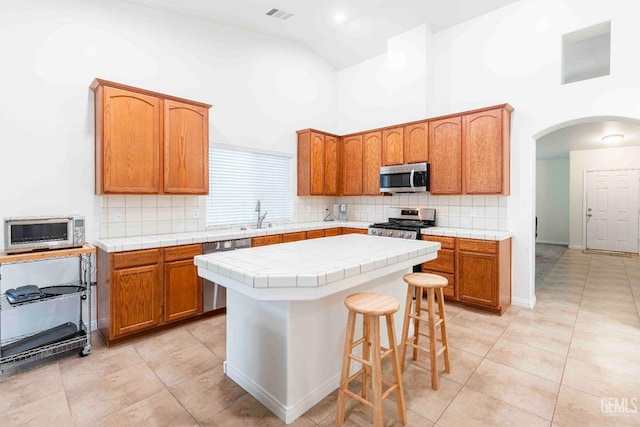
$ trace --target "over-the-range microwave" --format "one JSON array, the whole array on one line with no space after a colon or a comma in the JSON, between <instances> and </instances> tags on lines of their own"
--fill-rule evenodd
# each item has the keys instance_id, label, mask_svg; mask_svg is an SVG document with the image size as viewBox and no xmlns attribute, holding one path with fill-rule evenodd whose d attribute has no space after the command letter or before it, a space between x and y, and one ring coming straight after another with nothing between
<instances>
[{"instance_id":1,"label":"over-the-range microwave","mask_svg":"<svg viewBox=\"0 0 640 427\"><path fill-rule=\"evenodd\" d=\"M4 251L9 254L44 250L80 247L85 243L85 237L84 216L40 216L38 217L19 217L5 218L4 237Z\"/></svg>"},{"instance_id":2,"label":"over-the-range microwave","mask_svg":"<svg viewBox=\"0 0 640 427\"><path fill-rule=\"evenodd\" d=\"M429 163L416 163L392 166L384 166L380 168L380 192L393 193L402 193L425 192L429 191Z\"/></svg>"}]
</instances>

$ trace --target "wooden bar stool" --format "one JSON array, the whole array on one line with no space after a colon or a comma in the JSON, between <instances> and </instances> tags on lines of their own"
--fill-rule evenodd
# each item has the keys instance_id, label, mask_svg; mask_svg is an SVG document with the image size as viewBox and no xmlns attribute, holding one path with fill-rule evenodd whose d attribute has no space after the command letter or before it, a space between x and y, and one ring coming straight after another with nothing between
<instances>
[{"instance_id":1,"label":"wooden bar stool","mask_svg":"<svg viewBox=\"0 0 640 427\"><path fill-rule=\"evenodd\" d=\"M398 352L396 344L393 316L399 309L400 305L398 300L390 296L376 293L359 293L348 296L345 300L345 304L349 311L337 408L337 425L340 426L344 423L347 395L373 408L373 425L379 427L383 425L382 401L393 392L397 392L396 402L399 419L402 424L406 424L406 413ZM381 370L381 360L390 355L392 356L394 383L382 379ZM389 349L380 346L380 317L385 315L389 342ZM356 314L361 314L363 318L363 337L354 342ZM349 383L362 375L362 391L360 396L348 389ZM353 375L349 376L352 359L360 363L363 367ZM353 349L362 343L362 358L353 353ZM369 385L371 381L372 397L369 400ZM383 384L389 387L383 392Z\"/></svg>"},{"instance_id":2,"label":"wooden bar stool","mask_svg":"<svg viewBox=\"0 0 640 427\"><path fill-rule=\"evenodd\" d=\"M437 357L444 352L445 372L450 373L450 365L446 327L443 289L448 285L448 280L444 277L435 274L425 273L411 273L403 276L403 280L408 283L401 347L401 368L404 373L407 347L413 347L413 360L418 360L418 349L430 353L431 386L434 390L438 389L439 384L437 362ZM429 348L419 346L419 336L429 337ZM420 322L428 322L429 334L420 333ZM410 319L414 320L414 333L413 337L408 337ZM422 303L424 290L427 290L427 309L423 308ZM438 313L435 312L435 292L438 292ZM436 328L439 324L442 339L436 339ZM440 348L436 351L436 340L441 342ZM423 312L428 312L427 318L422 316ZM411 303L415 294L415 304ZM436 321L436 313L438 318Z\"/></svg>"}]
</instances>

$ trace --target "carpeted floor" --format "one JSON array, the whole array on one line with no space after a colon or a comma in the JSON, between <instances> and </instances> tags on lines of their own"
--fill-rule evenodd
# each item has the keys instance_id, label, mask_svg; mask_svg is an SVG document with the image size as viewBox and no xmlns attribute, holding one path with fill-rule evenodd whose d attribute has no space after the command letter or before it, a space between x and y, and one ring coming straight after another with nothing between
<instances>
[{"instance_id":1,"label":"carpeted floor","mask_svg":"<svg viewBox=\"0 0 640 427\"><path fill-rule=\"evenodd\" d=\"M542 282L549 271L551 270L558 260L564 253L567 249L567 246L563 245L546 244L538 243L536 245L535 268L535 283L536 287Z\"/></svg>"}]
</instances>

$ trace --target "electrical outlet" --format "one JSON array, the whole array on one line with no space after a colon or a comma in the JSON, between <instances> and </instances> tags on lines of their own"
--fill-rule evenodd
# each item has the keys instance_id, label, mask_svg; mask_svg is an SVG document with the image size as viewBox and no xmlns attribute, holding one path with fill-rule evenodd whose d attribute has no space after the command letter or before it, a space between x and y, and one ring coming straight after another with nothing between
<instances>
[{"instance_id":1,"label":"electrical outlet","mask_svg":"<svg viewBox=\"0 0 640 427\"><path fill-rule=\"evenodd\" d=\"M472 217L476 217L477 215L477 209L472 208L470 211Z\"/></svg>"},{"instance_id":2,"label":"electrical outlet","mask_svg":"<svg viewBox=\"0 0 640 427\"><path fill-rule=\"evenodd\" d=\"M122 222L123 218L123 217L122 213L118 212L117 212L113 214L113 222Z\"/></svg>"},{"instance_id":3,"label":"electrical outlet","mask_svg":"<svg viewBox=\"0 0 640 427\"><path fill-rule=\"evenodd\" d=\"M192 212L192 216L193 218L197 218L199 217L199 213L198 208L194 208Z\"/></svg>"}]
</instances>

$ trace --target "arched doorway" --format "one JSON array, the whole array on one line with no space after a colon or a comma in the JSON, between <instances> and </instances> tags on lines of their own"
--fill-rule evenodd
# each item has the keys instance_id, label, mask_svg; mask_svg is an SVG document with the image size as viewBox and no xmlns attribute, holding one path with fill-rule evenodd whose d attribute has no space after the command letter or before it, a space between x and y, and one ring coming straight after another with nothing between
<instances>
[{"instance_id":1,"label":"arched doorway","mask_svg":"<svg viewBox=\"0 0 640 427\"><path fill-rule=\"evenodd\" d=\"M536 286L542 281L557 259L564 252L563 248L582 250L586 248L586 224L584 213L585 170L608 168L613 164L620 166L619 158L624 158L626 167L633 165L640 169L640 120L626 117L612 116L586 117L564 122L547 128L534 135L536 143L536 162L535 173L536 193L534 208L534 216L536 220L536 230L534 242L536 255L534 265ZM620 144L608 145L602 140L603 136L615 134L625 135Z\"/></svg>"}]
</instances>

